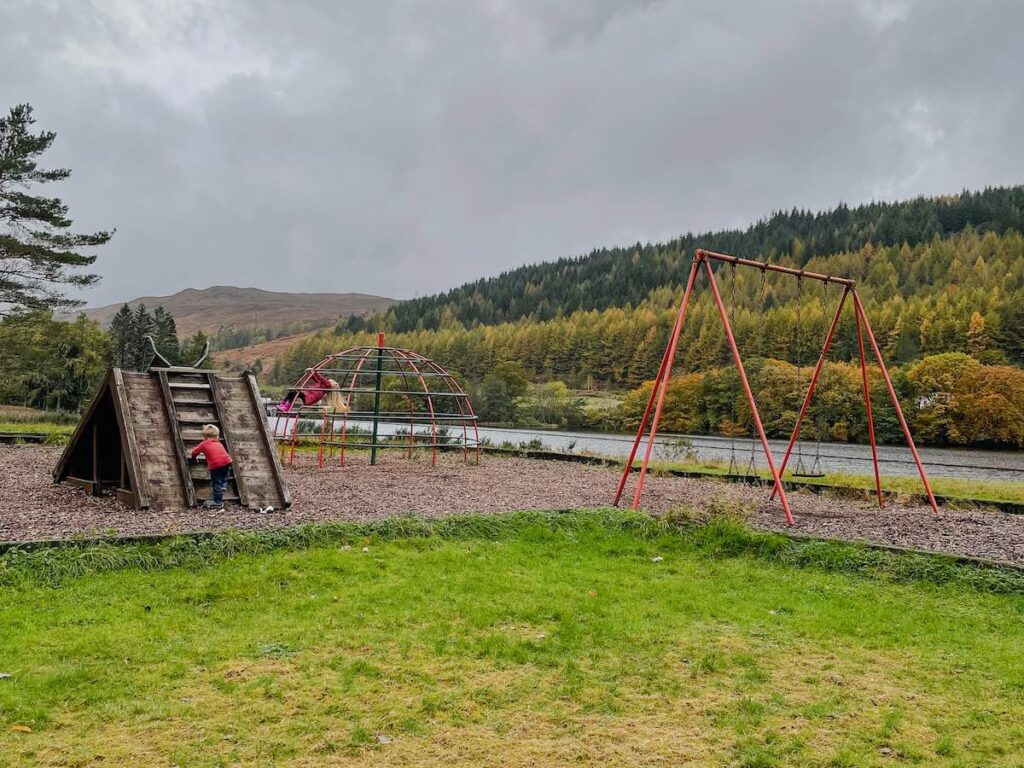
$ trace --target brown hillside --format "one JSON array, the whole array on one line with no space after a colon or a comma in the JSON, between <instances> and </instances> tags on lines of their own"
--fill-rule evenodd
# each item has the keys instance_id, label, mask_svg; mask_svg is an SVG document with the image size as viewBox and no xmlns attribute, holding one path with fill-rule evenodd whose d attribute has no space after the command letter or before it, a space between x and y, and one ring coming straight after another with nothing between
<instances>
[{"instance_id":1,"label":"brown hillside","mask_svg":"<svg viewBox=\"0 0 1024 768\"><path fill-rule=\"evenodd\" d=\"M263 370L268 372L274 361L284 355L292 345L305 338L315 335L318 331L314 330L303 333L281 337L273 340L234 349L215 351L214 356L216 367L223 369L236 370L242 370L249 367L257 360L261 361Z\"/></svg>"},{"instance_id":2,"label":"brown hillside","mask_svg":"<svg viewBox=\"0 0 1024 768\"><path fill-rule=\"evenodd\" d=\"M156 297L143 297L127 302L131 308L143 302L150 309L162 306L175 317L179 335L186 336L200 329L211 334L223 326L232 326L236 328L261 327L275 328L300 323L308 323L320 327L332 324L341 316L369 314L385 310L397 302L393 299L358 293L291 293L267 291L262 289L216 286L206 289L186 289L170 296ZM107 326L122 304L118 303L102 307L81 310L89 317Z\"/></svg>"}]
</instances>

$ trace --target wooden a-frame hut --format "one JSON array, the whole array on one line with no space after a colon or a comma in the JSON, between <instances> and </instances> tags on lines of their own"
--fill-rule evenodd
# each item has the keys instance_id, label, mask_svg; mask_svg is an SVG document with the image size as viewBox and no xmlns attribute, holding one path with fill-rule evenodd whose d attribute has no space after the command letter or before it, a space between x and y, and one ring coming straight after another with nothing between
<instances>
[{"instance_id":1,"label":"wooden a-frame hut","mask_svg":"<svg viewBox=\"0 0 1024 768\"><path fill-rule=\"evenodd\" d=\"M195 507L210 497L209 475L204 465L189 464L186 453L201 441L201 425L211 423L220 427L221 438L233 459L233 478L224 499L246 507L283 509L290 505L289 494L252 373L229 375L199 368L166 366L139 373L111 368L76 428L53 473L55 482L68 481L94 494L113 492L123 504L138 509L177 509Z\"/></svg>"}]
</instances>

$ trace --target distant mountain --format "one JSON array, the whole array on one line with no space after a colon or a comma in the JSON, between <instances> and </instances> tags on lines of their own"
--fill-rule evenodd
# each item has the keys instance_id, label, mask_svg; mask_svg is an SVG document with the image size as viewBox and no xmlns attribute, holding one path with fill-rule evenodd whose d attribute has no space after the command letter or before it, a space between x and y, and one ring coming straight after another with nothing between
<instances>
[{"instance_id":1,"label":"distant mountain","mask_svg":"<svg viewBox=\"0 0 1024 768\"><path fill-rule=\"evenodd\" d=\"M127 302L132 308L141 303L151 309L160 305L174 316L179 334L185 336L200 330L213 335L223 328L316 328L333 324L341 317L385 312L397 302L385 297L356 293L291 293L225 286L216 286L204 289L187 289L169 296L141 297ZM124 302L101 307L83 309L84 314L106 326Z\"/></svg>"}]
</instances>

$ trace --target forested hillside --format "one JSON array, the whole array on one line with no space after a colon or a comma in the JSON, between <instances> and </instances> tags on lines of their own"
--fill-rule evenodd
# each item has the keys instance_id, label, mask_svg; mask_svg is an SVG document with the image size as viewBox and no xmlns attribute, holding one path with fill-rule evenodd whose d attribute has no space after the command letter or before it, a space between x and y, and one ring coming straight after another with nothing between
<instances>
[{"instance_id":1,"label":"forested hillside","mask_svg":"<svg viewBox=\"0 0 1024 768\"><path fill-rule=\"evenodd\" d=\"M491 420L513 419L512 384L497 373L512 364L527 381L633 390L621 408L586 415L566 400L566 417L551 423L621 429L634 427L667 341L694 248L702 247L855 279L914 428L925 443L1017 447L1024 445L1024 274L1023 187L934 199L837 209L823 214L780 213L745 230L686 237L665 245L596 251L588 257L528 267L436 296L395 305L386 316L348 322L300 341L275 363L271 378L278 383L294 380L306 366L349 345L373 344L376 330L387 330L389 344L415 349L459 373ZM838 287L719 264L715 272L771 435L788 435L801 394L841 294ZM680 342L674 379L665 411L665 427L676 431L750 434L750 417L740 399L718 312L702 274ZM860 440L865 438L852 308L848 307L836 337L807 432L837 440ZM882 440L897 440L898 426L872 369L876 422Z\"/></svg>"},{"instance_id":2,"label":"forested hillside","mask_svg":"<svg viewBox=\"0 0 1024 768\"><path fill-rule=\"evenodd\" d=\"M863 246L917 245L958 233L969 227L980 234L1024 230L1024 187L1020 186L893 203L872 203L851 208L845 205L820 213L795 210L777 213L744 229L686 235L664 244L598 249L585 256L522 267L493 278L482 279L443 293L396 304L385 317L374 321L396 331L433 330L457 323L468 327L501 323L527 318L543 321L580 310L635 306L646 299L653 290L685 280L687 263L695 248L702 247L745 257L784 260L802 266L815 258L843 252L859 252ZM364 318L352 318L346 329L359 330L368 327Z\"/></svg>"},{"instance_id":3,"label":"forested hillside","mask_svg":"<svg viewBox=\"0 0 1024 768\"><path fill-rule=\"evenodd\" d=\"M846 275L856 278L878 341L892 364L908 363L928 355L957 351L970 354L983 363L1024 365L1024 237L1017 231L981 234L970 228L957 236L917 244L882 247L867 244L857 250L799 260L790 257L778 261L802 264L815 271ZM388 343L413 349L434 358L472 380L480 379L500 361L519 361L535 379L561 379L578 386L591 377L595 383L614 388L635 386L655 373L669 333L682 288L657 288L636 306L577 312L545 321L528 320L467 328L453 321L440 330L389 333ZM801 287L795 279L771 274L765 281L763 303L759 271L740 269L718 268L724 299L734 305L733 320L738 343L746 356L771 358L812 366L839 298L839 288L824 289L811 281ZM702 278L680 345L678 371L701 370L727 361L719 316ZM295 344L274 373L279 381L293 380L309 364L349 344L374 343L372 333L351 334L342 328L334 333L323 333ZM833 360L850 360L856 356L856 336L848 314L834 341Z\"/></svg>"}]
</instances>

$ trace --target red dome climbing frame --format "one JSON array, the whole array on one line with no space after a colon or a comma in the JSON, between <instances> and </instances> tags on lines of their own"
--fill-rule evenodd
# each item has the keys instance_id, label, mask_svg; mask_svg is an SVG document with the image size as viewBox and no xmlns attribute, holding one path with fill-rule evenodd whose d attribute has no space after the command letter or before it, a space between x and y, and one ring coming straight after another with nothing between
<instances>
[{"instance_id":1,"label":"red dome climbing frame","mask_svg":"<svg viewBox=\"0 0 1024 768\"><path fill-rule=\"evenodd\" d=\"M439 450L461 450L465 461L472 457L479 462L481 444L477 420L468 395L445 369L430 359L410 350L385 346L382 333L376 346L353 347L327 357L305 372L292 387L277 409L274 433L280 445L282 460L293 463L296 447L302 443L318 445L318 462L321 466L338 452L340 464L345 466L349 449L369 450L370 464L376 464L378 450L401 449L411 458L416 450L429 448L433 466Z\"/></svg>"}]
</instances>

